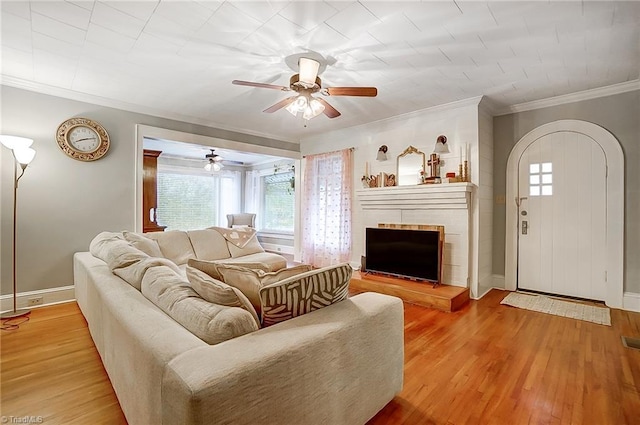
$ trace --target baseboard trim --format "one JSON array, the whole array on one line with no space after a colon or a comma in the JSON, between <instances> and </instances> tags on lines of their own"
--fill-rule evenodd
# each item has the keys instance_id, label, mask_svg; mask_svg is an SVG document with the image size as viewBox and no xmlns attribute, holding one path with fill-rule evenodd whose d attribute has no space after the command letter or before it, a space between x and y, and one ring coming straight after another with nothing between
<instances>
[{"instance_id":1,"label":"baseboard trim","mask_svg":"<svg viewBox=\"0 0 640 425\"><path fill-rule=\"evenodd\" d=\"M493 276L492 274L493 282L493 287L499 289L505 289L505 276L503 275L498 275L494 274Z\"/></svg>"},{"instance_id":2,"label":"baseboard trim","mask_svg":"<svg viewBox=\"0 0 640 425\"><path fill-rule=\"evenodd\" d=\"M73 284L69 286L59 287L33 291L18 293L16 299L17 309L29 308L30 309L67 302L75 300L75 289ZM9 294L0 296L0 310L4 312L13 310L13 298L12 294ZM43 301L42 304L31 306L29 304L29 300L38 297L42 297Z\"/></svg>"},{"instance_id":3,"label":"baseboard trim","mask_svg":"<svg viewBox=\"0 0 640 425\"><path fill-rule=\"evenodd\" d=\"M629 311L640 312L640 293L624 292L623 297L623 309Z\"/></svg>"}]
</instances>

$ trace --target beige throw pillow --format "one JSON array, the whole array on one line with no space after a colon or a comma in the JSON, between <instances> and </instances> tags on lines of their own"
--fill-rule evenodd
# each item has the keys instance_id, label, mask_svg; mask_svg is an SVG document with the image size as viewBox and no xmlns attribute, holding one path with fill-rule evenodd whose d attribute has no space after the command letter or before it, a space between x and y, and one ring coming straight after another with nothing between
<instances>
[{"instance_id":1,"label":"beige throw pillow","mask_svg":"<svg viewBox=\"0 0 640 425\"><path fill-rule=\"evenodd\" d=\"M284 269L274 272L265 272L262 270L256 270L243 267L225 264L219 264L216 269L222 277L225 283L238 289L247 297L259 315L261 307L259 293L262 287L269 285L312 270L312 266L306 264Z\"/></svg>"},{"instance_id":2,"label":"beige throw pillow","mask_svg":"<svg viewBox=\"0 0 640 425\"><path fill-rule=\"evenodd\" d=\"M137 233L125 231L123 233L124 238L136 248L148 255L152 257L158 257L163 258L162 252L161 252L157 241L151 239Z\"/></svg>"},{"instance_id":3,"label":"beige throw pillow","mask_svg":"<svg viewBox=\"0 0 640 425\"><path fill-rule=\"evenodd\" d=\"M224 282L224 277L219 273L218 268L220 266L229 265L233 265L251 269L269 271L270 265L258 262L249 262L239 261L236 263L229 259L221 260L215 260L211 261L195 259L190 259L187 264L207 274L215 279L220 280Z\"/></svg>"},{"instance_id":4,"label":"beige throw pillow","mask_svg":"<svg viewBox=\"0 0 640 425\"><path fill-rule=\"evenodd\" d=\"M261 305L261 323L265 327L302 315L338 302L348 298L348 288L353 269L348 263L335 266L331 266L298 275L271 285L266 286L260 289L259 294Z\"/></svg>"},{"instance_id":5,"label":"beige throw pillow","mask_svg":"<svg viewBox=\"0 0 640 425\"><path fill-rule=\"evenodd\" d=\"M251 313L260 329L260 322L257 313L250 302L240 290L211 277L205 273L193 267L187 266L186 271L187 278L190 283L192 288L196 292L204 299L212 303L226 306L243 308Z\"/></svg>"}]
</instances>

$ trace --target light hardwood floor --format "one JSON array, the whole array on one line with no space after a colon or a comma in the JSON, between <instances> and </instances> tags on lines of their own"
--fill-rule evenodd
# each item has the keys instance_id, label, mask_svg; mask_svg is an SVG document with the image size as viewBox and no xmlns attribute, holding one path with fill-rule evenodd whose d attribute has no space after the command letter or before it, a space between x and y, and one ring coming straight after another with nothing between
<instances>
[{"instance_id":1,"label":"light hardwood floor","mask_svg":"<svg viewBox=\"0 0 640 425\"><path fill-rule=\"evenodd\" d=\"M621 336L640 337L640 313L612 310L612 327L605 326L502 306L499 301L508 293L494 290L478 302L474 301L458 312L446 313L405 303L405 380L403 392L370 421L368 425L391 424L630 424L640 424L640 351L622 347ZM15 331L3 331L1 335L1 414L5 416L42 416L43 424L122 424L126 423L77 305L69 303L34 310L30 321Z\"/></svg>"}]
</instances>

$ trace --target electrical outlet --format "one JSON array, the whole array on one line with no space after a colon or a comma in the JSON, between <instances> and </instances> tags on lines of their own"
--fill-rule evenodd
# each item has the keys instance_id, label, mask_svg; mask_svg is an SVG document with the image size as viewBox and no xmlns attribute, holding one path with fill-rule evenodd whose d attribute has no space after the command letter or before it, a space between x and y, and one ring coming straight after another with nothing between
<instances>
[{"instance_id":1,"label":"electrical outlet","mask_svg":"<svg viewBox=\"0 0 640 425\"><path fill-rule=\"evenodd\" d=\"M28 301L28 306L33 306L42 305L43 303L43 297L40 296L40 297L29 298Z\"/></svg>"}]
</instances>

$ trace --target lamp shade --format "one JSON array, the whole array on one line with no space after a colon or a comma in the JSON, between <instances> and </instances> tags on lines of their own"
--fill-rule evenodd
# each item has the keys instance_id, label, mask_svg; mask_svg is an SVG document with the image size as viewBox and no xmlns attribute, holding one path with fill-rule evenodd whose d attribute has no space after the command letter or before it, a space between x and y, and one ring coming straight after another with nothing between
<instances>
[{"instance_id":1,"label":"lamp shade","mask_svg":"<svg viewBox=\"0 0 640 425\"><path fill-rule=\"evenodd\" d=\"M308 105L303 112L303 118L308 120L317 116L324 111L325 107L321 102L316 99L311 98Z\"/></svg>"},{"instance_id":2,"label":"lamp shade","mask_svg":"<svg viewBox=\"0 0 640 425\"><path fill-rule=\"evenodd\" d=\"M209 172L214 171L216 172L221 170L223 167L223 165L213 159L210 158L208 163L204 166L204 169Z\"/></svg>"},{"instance_id":3,"label":"lamp shade","mask_svg":"<svg viewBox=\"0 0 640 425\"><path fill-rule=\"evenodd\" d=\"M33 148L25 147L20 146L13 149L13 151L15 158L19 163L23 165L27 165L32 162L35 156L36 152Z\"/></svg>"},{"instance_id":4,"label":"lamp shade","mask_svg":"<svg viewBox=\"0 0 640 425\"><path fill-rule=\"evenodd\" d=\"M388 159L387 156L388 147L385 145L381 145L377 153L377 158L376 156L377 161L385 161Z\"/></svg>"},{"instance_id":5,"label":"lamp shade","mask_svg":"<svg viewBox=\"0 0 640 425\"><path fill-rule=\"evenodd\" d=\"M433 153L439 154L448 153L450 152L447 143L446 145L447 140L446 136L442 135L440 135L437 139L434 149Z\"/></svg>"},{"instance_id":6,"label":"lamp shade","mask_svg":"<svg viewBox=\"0 0 640 425\"><path fill-rule=\"evenodd\" d=\"M314 84L318 73L319 67L319 62L312 59L301 57L299 60L299 81L312 85Z\"/></svg>"},{"instance_id":7,"label":"lamp shade","mask_svg":"<svg viewBox=\"0 0 640 425\"><path fill-rule=\"evenodd\" d=\"M33 140L28 138L18 136L4 135L0 135L0 143L9 149L15 149L19 147L28 148L33 144Z\"/></svg>"}]
</instances>

